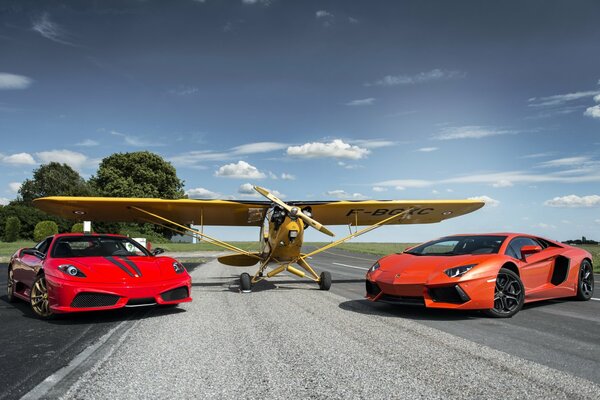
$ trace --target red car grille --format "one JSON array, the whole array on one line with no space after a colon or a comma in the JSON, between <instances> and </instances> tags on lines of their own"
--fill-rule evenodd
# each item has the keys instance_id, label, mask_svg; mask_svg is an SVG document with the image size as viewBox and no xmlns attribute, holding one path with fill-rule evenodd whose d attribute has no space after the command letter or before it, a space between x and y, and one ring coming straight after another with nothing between
<instances>
[{"instance_id":1,"label":"red car grille","mask_svg":"<svg viewBox=\"0 0 600 400\"><path fill-rule=\"evenodd\" d=\"M79 293L73 300L70 307L77 308L107 307L115 305L119 301L120 297L116 295L105 294L101 293Z\"/></svg>"}]
</instances>

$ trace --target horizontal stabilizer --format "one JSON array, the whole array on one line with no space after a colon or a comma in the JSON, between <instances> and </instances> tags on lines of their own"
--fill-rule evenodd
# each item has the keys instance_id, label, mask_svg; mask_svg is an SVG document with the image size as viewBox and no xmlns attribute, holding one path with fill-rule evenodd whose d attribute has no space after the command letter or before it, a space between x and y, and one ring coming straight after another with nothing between
<instances>
[{"instance_id":1,"label":"horizontal stabilizer","mask_svg":"<svg viewBox=\"0 0 600 400\"><path fill-rule=\"evenodd\" d=\"M256 264L260 261L259 253L252 253L252 255L239 254L235 254L218 257L218 261L223 264L231 266L243 267L247 267L252 266Z\"/></svg>"}]
</instances>

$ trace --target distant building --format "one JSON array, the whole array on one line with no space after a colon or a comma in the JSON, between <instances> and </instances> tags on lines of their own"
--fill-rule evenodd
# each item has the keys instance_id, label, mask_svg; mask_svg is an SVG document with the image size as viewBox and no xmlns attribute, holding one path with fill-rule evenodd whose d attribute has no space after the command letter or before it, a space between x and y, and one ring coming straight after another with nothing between
<instances>
[{"instance_id":1,"label":"distant building","mask_svg":"<svg viewBox=\"0 0 600 400\"><path fill-rule=\"evenodd\" d=\"M596 245L600 244L598 241L593 240L589 240L584 236L583 235L581 239L564 241L563 243L571 245Z\"/></svg>"}]
</instances>

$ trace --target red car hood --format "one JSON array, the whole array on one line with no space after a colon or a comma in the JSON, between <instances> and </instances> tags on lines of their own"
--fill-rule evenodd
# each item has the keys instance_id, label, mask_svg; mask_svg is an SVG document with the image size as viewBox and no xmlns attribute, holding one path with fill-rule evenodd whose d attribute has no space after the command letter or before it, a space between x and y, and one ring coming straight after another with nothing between
<instances>
[{"instance_id":1,"label":"red car hood","mask_svg":"<svg viewBox=\"0 0 600 400\"><path fill-rule=\"evenodd\" d=\"M417 256L403 253L389 256L384 258L379 261L381 273L380 278L392 278L399 274L403 283L425 283L436 276L443 273L446 269L471 264L479 264L489 260L492 255L488 254L482 255L431 256Z\"/></svg>"},{"instance_id":2,"label":"red car hood","mask_svg":"<svg viewBox=\"0 0 600 400\"><path fill-rule=\"evenodd\" d=\"M88 282L94 282L113 283L117 282L138 283L154 282L176 277L172 266L173 260L169 258L161 257L131 256L127 257L119 256L112 256L110 257L100 257L68 258L60 259L62 264L69 264L73 265L82 271L86 276L85 280Z\"/></svg>"}]
</instances>

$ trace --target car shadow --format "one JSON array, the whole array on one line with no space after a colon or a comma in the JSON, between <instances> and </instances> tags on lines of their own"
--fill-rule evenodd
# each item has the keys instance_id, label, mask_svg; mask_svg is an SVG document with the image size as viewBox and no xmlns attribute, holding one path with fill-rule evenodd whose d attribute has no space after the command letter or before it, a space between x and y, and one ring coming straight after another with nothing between
<instances>
[{"instance_id":1,"label":"car shadow","mask_svg":"<svg viewBox=\"0 0 600 400\"><path fill-rule=\"evenodd\" d=\"M145 319L186 312L184 309L170 306L149 306L148 307L122 308L109 310L55 314L49 319L45 321L51 324L60 325L72 325L93 324L118 322L126 320L136 320ZM12 307L20 312L24 318L38 320L42 320L35 315L28 303L18 300L13 303L8 302L7 295L2 295L0 301L5 308Z\"/></svg>"},{"instance_id":2,"label":"car shadow","mask_svg":"<svg viewBox=\"0 0 600 400\"><path fill-rule=\"evenodd\" d=\"M485 315L478 311L470 310L434 309L415 305L404 305L392 304L381 302L372 302L365 299L351 300L340 303L339 307L344 310L361 314L376 315L394 318L403 318L415 320L458 321L485 318Z\"/></svg>"}]
</instances>

